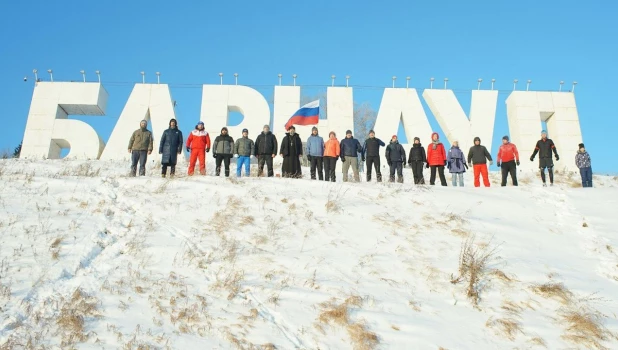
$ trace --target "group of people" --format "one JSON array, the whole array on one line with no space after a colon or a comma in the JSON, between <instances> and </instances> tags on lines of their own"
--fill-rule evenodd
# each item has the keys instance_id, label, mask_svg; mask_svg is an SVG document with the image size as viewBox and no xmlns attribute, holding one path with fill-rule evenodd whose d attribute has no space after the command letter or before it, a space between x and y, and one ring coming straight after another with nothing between
<instances>
[{"instance_id":1,"label":"group of people","mask_svg":"<svg viewBox=\"0 0 618 350\"><path fill-rule=\"evenodd\" d=\"M212 149L216 164L215 176L220 176L222 165L225 177L229 177L231 159L236 157L236 176L241 178L243 167L245 176L250 176L251 157L258 158L258 177L262 176L266 165L268 178L274 176L273 160L278 154L283 157L281 176L291 178L302 178L301 159L306 152L312 180L336 181L336 162L342 160L343 181L348 182L351 167L354 181L360 182L359 159L366 164L366 181L371 182L374 168L377 182L382 182L380 147L386 147L385 156L390 172L389 181L403 183L403 167L410 166L415 184L425 184L423 167L430 169L429 185L434 185L438 176L442 186L447 186L445 169L450 170L452 186L464 186L464 173L472 166L474 174L474 186L479 188L481 180L486 188L490 186L487 163L493 164L492 156L478 136L474 138L474 145L470 148L466 157L455 140L447 152L436 131L431 135L431 143L426 149L421 145L419 137L415 137L407 159L405 150L398 140L397 135L393 135L388 145L376 136L372 129L363 144L354 138L351 130L347 130L345 138L339 141L334 131L330 132L326 141L319 135L318 128L314 127L304 146L293 125L289 128L279 147L276 136L270 131L269 125L264 125L263 130L254 141L250 139L248 129L242 129L242 137L234 141L224 126L212 144ZM204 128L204 123L200 121L191 132L185 144L175 119L171 119L168 128L163 133L159 147L163 177L167 177L167 169L170 168L170 176L174 176L178 156L182 153L183 145L190 154L188 175L193 176L199 163L199 174L206 175L205 154L211 150L211 138ZM128 149L132 156L131 175L136 177L139 162L139 176L144 176L146 159L153 149L153 135L147 128L147 120L141 120L139 129L131 135ZM544 129L529 160L533 162L538 153L540 174L543 186L547 186L545 170L548 172L550 186L554 184L553 157L558 161L559 157L554 143ZM519 154L516 145L510 142L509 136L504 136L497 155L497 166L501 168L502 186L506 186L510 174L513 186L518 186L516 169L520 164ZM592 187L591 159L582 142L575 157L575 162L580 171L583 187Z\"/></svg>"}]
</instances>

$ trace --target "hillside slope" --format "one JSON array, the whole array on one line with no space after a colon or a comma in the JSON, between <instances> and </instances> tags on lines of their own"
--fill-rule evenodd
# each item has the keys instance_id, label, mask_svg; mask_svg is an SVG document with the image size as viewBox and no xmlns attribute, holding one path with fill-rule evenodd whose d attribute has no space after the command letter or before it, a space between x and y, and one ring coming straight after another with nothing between
<instances>
[{"instance_id":1,"label":"hillside slope","mask_svg":"<svg viewBox=\"0 0 618 350\"><path fill-rule=\"evenodd\" d=\"M521 187L463 188L365 183L349 184L287 179L190 177L161 180L155 167L147 178L127 178L125 163L54 161L10 161L0 163L0 349L55 348L72 344L81 349L121 348L220 349L391 349L618 348L618 240L616 211L618 184L615 178L597 177L594 189L572 188L576 176L561 177L558 186L543 189L533 176L523 177Z\"/></svg>"}]
</instances>

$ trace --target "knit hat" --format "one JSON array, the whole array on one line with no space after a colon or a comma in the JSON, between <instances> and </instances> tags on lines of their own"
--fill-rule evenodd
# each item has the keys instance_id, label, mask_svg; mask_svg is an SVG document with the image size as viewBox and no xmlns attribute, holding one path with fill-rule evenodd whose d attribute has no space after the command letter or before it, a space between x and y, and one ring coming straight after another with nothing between
<instances>
[{"instance_id":1,"label":"knit hat","mask_svg":"<svg viewBox=\"0 0 618 350\"><path fill-rule=\"evenodd\" d=\"M225 131L223 130L228 131L227 127L223 127L221 130L221 132Z\"/></svg>"},{"instance_id":2,"label":"knit hat","mask_svg":"<svg viewBox=\"0 0 618 350\"><path fill-rule=\"evenodd\" d=\"M475 137L474 140L474 142L478 141L481 142L480 137Z\"/></svg>"},{"instance_id":3,"label":"knit hat","mask_svg":"<svg viewBox=\"0 0 618 350\"><path fill-rule=\"evenodd\" d=\"M329 138L330 136L330 135L334 135L336 138L336 133L334 131L330 131L332 132L329 132Z\"/></svg>"},{"instance_id":4,"label":"knit hat","mask_svg":"<svg viewBox=\"0 0 618 350\"><path fill-rule=\"evenodd\" d=\"M140 123L141 125L143 123L147 125L148 123L145 119L143 120L141 120Z\"/></svg>"},{"instance_id":5,"label":"knit hat","mask_svg":"<svg viewBox=\"0 0 618 350\"><path fill-rule=\"evenodd\" d=\"M171 124L173 121L176 125L177 126L178 124L176 119L175 118L171 118L173 119L170 119L169 124L167 124L171 126Z\"/></svg>"},{"instance_id":6,"label":"knit hat","mask_svg":"<svg viewBox=\"0 0 618 350\"><path fill-rule=\"evenodd\" d=\"M346 136L348 134L352 134L352 131L351 130L347 130L346 132Z\"/></svg>"},{"instance_id":7,"label":"knit hat","mask_svg":"<svg viewBox=\"0 0 618 350\"><path fill-rule=\"evenodd\" d=\"M375 134L374 130L372 128L370 131L369 129L369 134L373 134L371 133Z\"/></svg>"},{"instance_id":8,"label":"knit hat","mask_svg":"<svg viewBox=\"0 0 618 350\"><path fill-rule=\"evenodd\" d=\"M312 133L314 131L318 131L318 129L315 125L313 128L312 126Z\"/></svg>"},{"instance_id":9,"label":"knit hat","mask_svg":"<svg viewBox=\"0 0 618 350\"><path fill-rule=\"evenodd\" d=\"M547 131L546 130L542 130L541 133L542 134L546 134L547 136Z\"/></svg>"},{"instance_id":10,"label":"knit hat","mask_svg":"<svg viewBox=\"0 0 618 350\"><path fill-rule=\"evenodd\" d=\"M242 131L242 133L248 133L248 129L244 128Z\"/></svg>"},{"instance_id":11,"label":"knit hat","mask_svg":"<svg viewBox=\"0 0 618 350\"><path fill-rule=\"evenodd\" d=\"M506 135L501 139L508 141L510 141L509 137L510 136Z\"/></svg>"},{"instance_id":12,"label":"knit hat","mask_svg":"<svg viewBox=\"0 0 618 350\"><path fill-rule=\"evenodd\" d=\"M203 127L204 123L205 122L200 121L197 123L197 126L202 125Z\"/></svg>"},{"instance_id":13,"label":"knit hat","mask_svg":"<svg viewBox=\"0 0 618 350\"><path fill-rule=\"evenodd\" d=\"M295 131L295 127L296 126L292 125L287 129L289 130L294 129Z\"/></svg>"},{"instance_id":14,"label":"knit hat","mask_svg":"<svg viewBox=\"0 0 618 350\"><path fill-rule=\"evenodd\" d=\"M270 131L270 126L269 125L265 125L264 124L263 129L266 128L268 128Z\"/></svg>"},{"instance_id":15,"label":"knit hat","mask_svg":"<svg viewBox=\"0 0 618 350\"><path fill-rule=\"evenodd\" d=\"M420 143L420 138L418 137L414 137L414 141L417 141L417 139Z\"/></svg>"},{"instance_id":16,"label":"knit hat","mask_svg":"<svg viewBox=\"0 0 618 350\"><path fill-rule=\"evenodd\" d=\"M585 148L584 144L582 143L581 142L578 146L579 149L584 148Z\"/></svg>"},{"instance_id":17,"label":"knit hat","mask_svg":"<svg viewBox=\"0 0 618 350\"><path fill-rule=\"evenodd\" d=\"M391 139L392 141L392 139L396 139L397 137L397 135L393 135Z\"/></svg>"}]
</instances>

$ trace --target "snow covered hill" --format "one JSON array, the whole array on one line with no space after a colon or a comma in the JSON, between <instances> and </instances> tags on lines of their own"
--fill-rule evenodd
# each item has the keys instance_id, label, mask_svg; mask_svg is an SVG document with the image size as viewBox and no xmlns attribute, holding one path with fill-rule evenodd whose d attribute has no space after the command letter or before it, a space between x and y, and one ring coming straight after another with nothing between
<instances>
[{"instance_id":1,"label":"snow covered hill","mask_svg":"<svg viewBox=\"0 0 618 350\"><path fill-rule=\"evenodd\" d=\"M185 177L162 179L155 163L143 178L127 178L127 164L101 162L0 160L0 349L235 349L509 349L618 348L618 178L595 177L595 189L578 189L578 175L557 174L557 187L543 188L534 174L522 175L519 188L497 186L498 173L493 174L493 188L473 188L469 173L465 188L414 186L407 168L405 184L327 183L305 179Z\"/></svg>"}]
</instances>

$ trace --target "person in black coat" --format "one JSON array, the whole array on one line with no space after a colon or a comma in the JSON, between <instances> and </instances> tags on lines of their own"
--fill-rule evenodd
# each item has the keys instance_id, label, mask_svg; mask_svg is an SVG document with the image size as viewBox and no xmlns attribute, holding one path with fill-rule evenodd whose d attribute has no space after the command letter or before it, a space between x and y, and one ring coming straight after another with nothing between
<instances>
[{"instance_id":1,"label":"person in black coat","mask_svg":"<svg viewBox=\"0 0 618 350\"><path fill-rule=\"evenodd\" d=\"M543 130L541 136L541 140L537 141L534 151L530 158L530 161L534 161L535 156L539 153L539 167L542 181L544 186L546 186L545 168L549 169L548 170L549 178L550 182L550 186L553 186L554 179L553 168L552 151L554 155L557 162L559 160L559 156L556 149L555 145L552 140L547 138L547 131Z\"/></svg>"},{"instance_id":2,"label":"person in black coat","mask_svg":"<svg viewBox=\"0 0 618 350\"><path fill-rule=\"evenodd\" d=\"M182 133L178 128L176 119L171 119L169 123L169 128L163 132L163 133L159 147L159 152L162 156L161 162L162 166L162 177L166 177L167 167L170 166L170 176L175 177L175 167L177 163L177 156L182 153L183 141L183 137Z\"/></svg>"},{"instance_id":3,"label":"person in black coat","mask_svg":"<svg viewBox=\"0 0 618 350\"><path fill-rule=\"evenodd\" d=\"M273 158L277 155L278 143L276 136L270 131L269 125L264 125L262 133L256 138L255 143L255 150L254 154L258 159L258 177L261 177L263 174L264 165L267 164L268 177L274 177L273 162Z\"/></svg>"},{"instance_id":4,"label":"person in black coat","mask_svg":"<svg viewBox=\"0 0 618 350\"><path fill-rule=\"evenodd\" d=\"M403 183L403 168L406 163L406 158L405 151L402 145L398 141L396 135L393 135L391 140L389 144L386 148L385 154L387 162L390 168L390 182L395 182L395 170L397 173L397 182Z\"/></svg>"},{"instance_id":5,"label":"person in black coat","mask_svg":"<svg viewBox=\"0 0 618 350\"><path fill-rule=\"evenodd\" d=\"M282 171L282 177L298 178L302 177L301 165L300 160L303 154L303 147L302 142L298 134L295 133L295 127L291 126L282 141L281 145L280 154L283 158Z\"/></svg>"},{"instance_id":6,"label":"person in black coat","mask_svg":"<svg viewBox=\"0 0 618 350\"><path fill-rule=\"evenodd\" d=\"M414 180L414 184L425 184L424 180L423 171L424 163L427 163L426 153L424 147L421 145L419 137L414 137L414 142L409 154L408 165L412 168Z\"/></svg>"},{"instance_id":7,"label":"person in black coat","mask_svg":"<svg viewBox=\"0 0 618 350\"><path fill-rule=\"evenodd\" d=\"M367 182L371 181L372 170L372 166L374 166L376 172L377 182L382 182L382 176L380 168L379 148L386 145L385 143L379 139L375 137L375 133L374 130L369 130L369 138L365 140L362 150L362 161L365 162L366 160L367 169L366 174Z\"/></svg>"}]
</instances>

